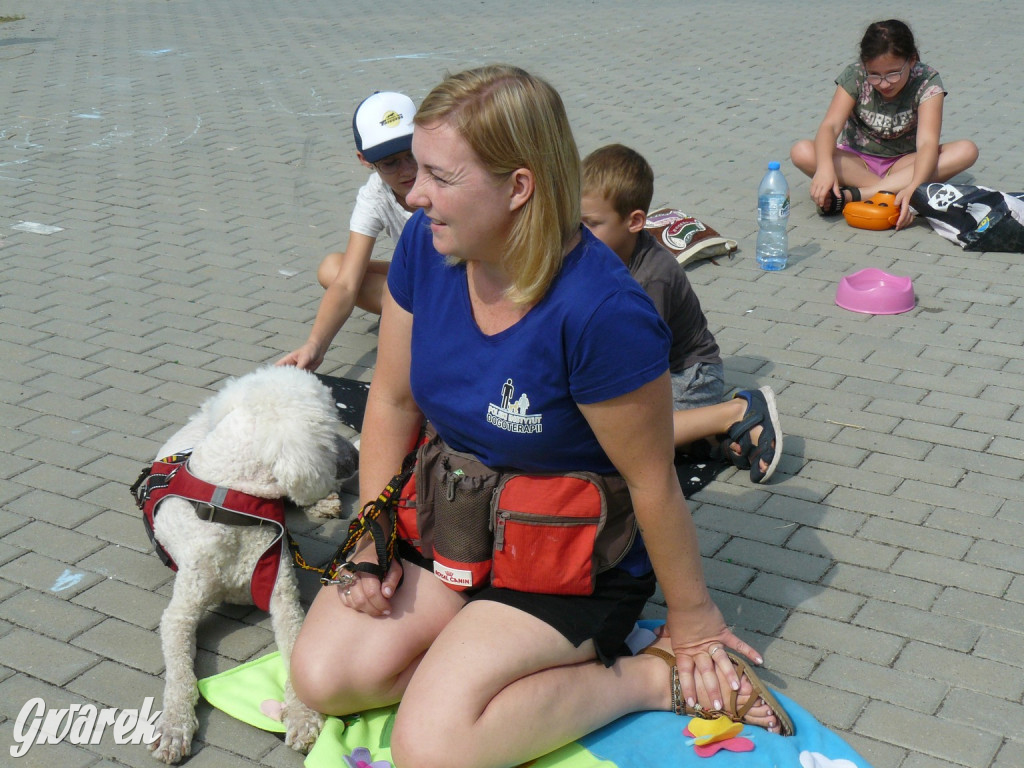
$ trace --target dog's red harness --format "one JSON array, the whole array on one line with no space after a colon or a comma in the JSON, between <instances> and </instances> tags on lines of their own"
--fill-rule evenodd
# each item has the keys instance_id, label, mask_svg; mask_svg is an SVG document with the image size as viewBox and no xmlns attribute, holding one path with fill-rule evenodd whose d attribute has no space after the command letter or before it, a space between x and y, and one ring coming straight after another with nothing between
<instances>
[{"instance_id":1,"label":"dog's red harness","mask_svg":"<svg viewBox=\"0 0 1024 768\"><path fill-rule=\"evenodd\" d=\"M277 534L272 543L259 558L250 579L250 590L254 603L263 610L269 611L270 597L277 579L284 547L285 525L285 505L283 499L265 499L212 484L195 477L188 468L189 451L156 460L152 466L143 470L131 489L137 504L144 513L144 523L149 537L162 561L173 570L178 571L175 562L155 538L154 521L161 501L170 496L181 498L191 502L199 519L233 525L274 525L277 529Z\"/></svg>"}]
</instances>

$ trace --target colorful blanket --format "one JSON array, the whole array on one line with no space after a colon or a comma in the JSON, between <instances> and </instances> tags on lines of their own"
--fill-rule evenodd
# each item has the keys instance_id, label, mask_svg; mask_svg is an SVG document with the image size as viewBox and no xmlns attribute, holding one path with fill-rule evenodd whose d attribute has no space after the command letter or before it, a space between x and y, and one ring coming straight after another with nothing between
<instances>
[{"instance_id":1,"label":"colorful blanket","mask_svg":"<svg viewBox=\"0 0 1024 768\"><path fill-rule=\"evenodd\" d=\"M776 697L795 723L796 736L785 738L754 727L737 727L739 733L705 744L709 736L701 732L709 723L665 712L646 712L627 716L552 753L527 764L530 768L785 768L871 768L869 764L833 732L824 727L796 703L776 692ZM200 692L211 704L238 719L268 731L284 733L284 724L267 714L280 708L286 673L278 653L273 653L199 682ZM307 768L391 768L390 735L396 707L387 707L344 718L329 717L322 733L304 762Z\"/></svg>"}]
</instances>

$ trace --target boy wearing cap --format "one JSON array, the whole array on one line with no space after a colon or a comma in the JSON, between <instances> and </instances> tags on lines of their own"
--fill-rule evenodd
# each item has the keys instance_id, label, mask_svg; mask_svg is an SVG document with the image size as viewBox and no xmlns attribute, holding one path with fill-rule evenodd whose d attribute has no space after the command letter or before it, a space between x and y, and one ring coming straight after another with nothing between
<instances>
[{"instance_id":1,"label":"boy wearing cap","mask_svg":"<svg viewBox=\"0 0 1024 768\"><path fill-rule=\"evenodd\" d=\"M302 346L277 361L277 365L291 365L313 371L320 365L331 342L356 306L369 312L380 314L382 290L386 283L389 261L371 260L374 244L382 231L396 241L413 210L405 200L415 181L417 166L411 152L411 144L415 106L409 97L395 92L376 92L359 104L353 118L353 133L360 163L374 172L359 191L350 221L349 241L344 251L327 255L320 264L317 274L318 281L325 289L309 338Z\"/></svg>"}]
</instances>

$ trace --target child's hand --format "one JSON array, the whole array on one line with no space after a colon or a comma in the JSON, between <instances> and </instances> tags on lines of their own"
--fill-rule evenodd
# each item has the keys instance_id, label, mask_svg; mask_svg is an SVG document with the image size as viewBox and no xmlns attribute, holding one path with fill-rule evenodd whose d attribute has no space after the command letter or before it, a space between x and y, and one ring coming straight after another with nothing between
<instances>
[{"instance_id":1,"label":"child's hand","mask_svg":"<svg viewBox=\"0 0 1024 768\"><path fill-rule=\"evenodd\" d=\"M896 231L912 224L914 219L910 204L911 196L916 188L912 186L901 190L896 194L895 203L900 209L900 214L895 226Z\"/></svg>"},{"instance_id":2,"label":"child's hand","mask_svg":"<svg viewBox=\"0 0 1024 768\"><path fill-rule=\"evenodd\" d=\"M279 366L286 365L294 366L300 369L311 371L315 371L318 366L323 362L324 354L320 350L318 345L310 341L308 341L297 349L277 361L275 365Z\"/></svg>"},{"instance_id":3,"label":"child's hand","mask_svg":"<svg viewBox=\"0 0 1024 768\"><path fill-rule=\"evenodd\" d=\"M830 166L816 172L812 178L810 189L810 195L812 199L818 207L824 208L828 202L830 193L837 197L841 197L841 193L839 190L838 180L833 170Z\"/></svg>"}]
</instances>

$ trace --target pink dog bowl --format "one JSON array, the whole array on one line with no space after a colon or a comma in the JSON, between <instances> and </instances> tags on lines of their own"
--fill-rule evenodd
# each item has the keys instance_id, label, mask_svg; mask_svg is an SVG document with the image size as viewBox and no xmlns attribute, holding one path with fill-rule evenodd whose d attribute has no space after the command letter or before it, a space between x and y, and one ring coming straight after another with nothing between
<instances>
[{"instance_id":1,"label":"pink dog bowl","mask_svg":"<svg viewBox=\"0 0 1024 768\"><path fill-rule=\"evenodd\" d=\"M904 313L914 308L915 300L912 280L908 277L895 276L874 268L868 268L842 278L838 285L835 302L839 306L850 311L879 315Z\"/></svg>"}]
</instances>

